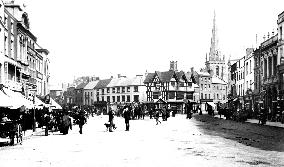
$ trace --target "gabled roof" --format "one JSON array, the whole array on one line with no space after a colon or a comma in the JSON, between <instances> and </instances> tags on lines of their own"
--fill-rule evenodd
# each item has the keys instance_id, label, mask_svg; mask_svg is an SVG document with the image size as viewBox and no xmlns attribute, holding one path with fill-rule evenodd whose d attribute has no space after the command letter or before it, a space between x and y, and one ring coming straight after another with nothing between
<instances>
[{"instance_id":1,"label":"gabled roof","mask_svg":"<svg viewBox=\"0 0 284 167\"><path fill-rule=\"evenodd\" d=\"M92 81L87 84L84 88L85 90L89 90L94 89L98 82L99 82L97 79L96 81Z\"/></svg>"},{"instance_id":2,"label":"gabled roof","mask_svg":"<svg viewBox=\"0 0 284 167\"><path fill-rule=\"evenodd\" d=\"M80 84L74 89L84 89L84 87L89 83L84 83L84 82Z\"/></svg>"},{"instance_id":3,"label":"gabled roof","mask_svg":"<svg viewBox=\"0 0 284 167\"><path fill-rule=\"evenodd\" d=\"M170 71L161 72L157 71L154 73L150 73L147 75L145 81L144 79L144 83L148 83L153 81L151 80L153 80L155 76L159 76L157 77L159 78L161 82L170 82L170 81L174 76L175 75L178 80L184 76L186 77L187 81L191 81L191 74L187 76L188 75L184 75L187 74L182 71L176 72L172 70L168 70Z\"/></svg>"},{"instance_id":4,"label":"gabled roof","mask_svg":"<svg viewBox=\"0 0 284 167\"><path fill-rule=\"evenodd\" d=\"M192 82L192 73L191 72L187 72L186 74L185 72L185 76L188 82Z\"/></svg>"},{"instance_id":5,"label":"gabled roof","mask_svg":"<svg viewBox=\"0 0 284 167\"><path fill-rule=\"evenodd\" d=\"M105 80L100 80L97 84L94 89L99 89L104 88L109 84L112 79L103 79Z\"/></svg>"}]
</instances>

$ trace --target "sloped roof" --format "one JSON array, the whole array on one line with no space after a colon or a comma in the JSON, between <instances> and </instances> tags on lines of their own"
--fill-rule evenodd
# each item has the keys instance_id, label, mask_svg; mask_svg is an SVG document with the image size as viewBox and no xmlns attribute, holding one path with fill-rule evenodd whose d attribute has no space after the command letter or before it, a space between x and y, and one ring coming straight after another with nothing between
<instances>
[{"instance_id":1,"label":"sloped roof","mask_svg":"<svg viewBox=\"0 0 284 167\"><path fill-rule=\"evenodd\" d=\"M228 84L226 82L215 76L213 77L212 78L212 84Z\"/></svg>"},{"instance_id":2,"label":"sloped roof","mask_svg":"<svg viewBox=\"0 0 284 167\"><path fill-rule=\"evenodd\" d=\"M80 84L74 89L84 89L84 87L89 83L84 83L84 82Z\"/></svg>"},{"instance_id":3,"label":"sloped roof","mask_svg":"<svg viewBox=\"0 0 284 167\"><path fill-rule=\"evenodd\" d=\"M144 83L148 83L152 81L155 75L155 73L148 73L148 74L145 78Z\"/></svg>"},{"instance_id":4,"label":"sloped roof","mask_svg":"<svg viewBox=\"0 0 284 167\"><path fill-rule=\"evenodd\" d=\"M159 77L162 82L170 82L170 81L174 74L175 73L174 71L170 70L170 71L161 72L161 77ZM176 72L176 73L180 73L178 72Z\"/></svg>"},{"instance_id":5,"label":"sloped roof","mask_svg":"<svg viewBox=\"0 0 284 167\"><path fill-rule=\"evenodd\" d=\"M111 80L109 84L108 83L107 87L113 87L122 86L122 83L126 81L127 79L128 81L128 78L122 77L118 78L116 78Z\"/></svg>"},{"instance_id":6,"label":"sloped roof","mask_svg":"<svg viewBox=\"0 0 284 167\"><path fill-rule=\"evenodd\" d=\"M149 73L146 77L144 81L144 83L148 83L151 82L156 75L158 76L161 82L170 82L171 79L174 75L175 74L177 78L178 79L182 78L185 74L186 79L189 81L191 81L191 74L187 74L182 71L176 72L172 70L168 70L170 71L165 71L163 72L157 71L154 73Z\"/></svg>"},{"instance_id":7,"label":"sloped roof","mask_svg":"<svg viewBox=\"0 0 284 167\"><path fill-rule=\"evenodd\" d=\"M145 77L141 76L137 76L132 78L126 78L122 83L121 81L120 86L133 86L138 85L136 86L143 85L143 78Z\"/></svg>"},{"instance_id":8,"label":"sloped roof","mask_svg":"<svg viewBox=\"0 0 284 167\"><path fill-rule=\"evenodd\" d=\"M99 80L99 81L95 87L94 89L97 89L104 88L109 84L112 79L105 79L103 80Z\"/></svg>"},{"instance_id":9,"label":"sloped roof","mask_svg":"<svg viewBox=\"0 0 284 167\"><path fill-rule=\"evenodd\" d=\"M209 76L211 75L207 72L198 72L197 71L198 75L203 76Z\"/></svg>"},{"instance_id":10,"label":"sloped roof","mask_svg":"<svg viewBox=\"0 0 284 167\"><path fill-rule=\"evenodd\" d=\"M92 81L87 84L84 88L85 90L89 90L94 89L97 84L99 81L98 80L96 81Z\"/></svg>"}]
</instances>

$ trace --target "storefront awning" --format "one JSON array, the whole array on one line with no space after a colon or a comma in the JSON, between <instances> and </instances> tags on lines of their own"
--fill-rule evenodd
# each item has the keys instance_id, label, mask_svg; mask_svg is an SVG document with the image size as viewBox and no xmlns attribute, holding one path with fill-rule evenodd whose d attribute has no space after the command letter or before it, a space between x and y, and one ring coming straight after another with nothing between
<instances>
[{"instance_id":1,"label":"storefront awning","mask_svg":"<svg viewBox=\"0 0 284 167\"><path fill-rule=\"evenodd\" d=\"M217 106L212 102L207 102L208 104L214 108Z\"/></svg>"},{"instance_id":2,"label":"storefront awning","mask_svg":"<svg viewBox=\"0 0 284 167\"><path fill-rule=\"evenodd\" d=\"M50 107L53 109L62 109L62 108L54 99L50 98Z\"/></svg>"},{"instance_id":3,"label":"storefront awning","mask_svg":"<svg viewBox=\"0 0 284 167\"><path fill-rule=\"evenodd\" d=\"M19 92L15 92L8 88L3 88L4 93L8 96L9 96L10 100L11 107L9 108L15 109L19 108L23 106L24 106L29 109L32 109L34 107L33 102L29 100L24 96L20 93Z\"/></svg>"},{"instance_id":4,"label":"storefront awning","mask_svg":"<svg viewBox=\"0 0 284 167\"><path fill-rule=\"evenodd\" d=\"M8 108L12 107L11 100L9 97L10 96L7 96L1 89L0 91L0 107L3 107Z\"/></svg>"}]
</instances>

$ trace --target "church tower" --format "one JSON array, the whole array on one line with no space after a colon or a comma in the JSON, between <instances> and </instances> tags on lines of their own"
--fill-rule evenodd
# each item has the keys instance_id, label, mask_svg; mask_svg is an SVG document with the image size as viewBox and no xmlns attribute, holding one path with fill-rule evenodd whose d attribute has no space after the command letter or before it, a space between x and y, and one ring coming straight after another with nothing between
<instances>
[{"instance_id":1,"label":"church tower","mask_svg":"<svg viewBox=\"0 0 284 167\"><path fill-rule=\"evenodd\" d=\"M206 53L206 62L205 60L206 69L215 76L223 80L227 83L228 83L228 78L227 73L228 69L227 65L225 61L225 55L222 55L219 49L218 43L219 43L218 39L216 23L216 15L214 10L214 13L213 24L211 42L209 55L208 57Z\"/></svg>"}]
</instances>

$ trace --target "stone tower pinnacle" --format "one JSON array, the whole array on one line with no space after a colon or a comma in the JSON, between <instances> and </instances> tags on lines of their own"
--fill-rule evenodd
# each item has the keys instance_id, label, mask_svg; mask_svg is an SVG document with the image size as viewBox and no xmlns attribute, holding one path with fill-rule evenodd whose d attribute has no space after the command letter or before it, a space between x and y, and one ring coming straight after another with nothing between
<instances>
[{"instance_id":1,"label":"stone tower pinnacle","mask_svg":"<svg viewBox=\"0 0 284 167\"><path fill-rule=\"evenodd\" d=\"M218 61L219 59L219 54L221 53L218 53L219 48L218 47L218 38L217 34L216 19L216 14L214 9L214 11L213 25L212 32L211 43L209 57L209 61Z\"/></svg>"}]
</instances>

